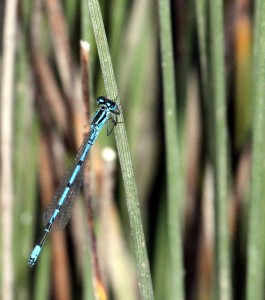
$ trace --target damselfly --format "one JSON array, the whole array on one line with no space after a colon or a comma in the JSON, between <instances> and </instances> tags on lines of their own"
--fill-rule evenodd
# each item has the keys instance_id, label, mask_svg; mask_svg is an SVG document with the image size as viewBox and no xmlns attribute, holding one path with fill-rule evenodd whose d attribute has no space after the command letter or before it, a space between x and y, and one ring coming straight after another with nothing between
<instances>
[{"instance_id":1,"label":"damselfly","mask_svg":"<svg viewBox=\"0 0 265 300\"><path fill-rule=\"evenodd\" d=\"M41 251L45 241L50 231L63 229L69 221L76 196L82 184L86 158L91 147L94 143L98 135L105 123L111 120L113 124L113 126L110 131L107 125L108 135L117 123L117 117L120 113L117 103L103 96L101 96L96 99L99 107L92 120L88 137L85 138L75 158L73 163L67 172L62 182L56 192L51 203L44 213L43 219L45 227L43 234L33 250L27 263L32 267L33 267Z\"/></svg>"}]
</instances>

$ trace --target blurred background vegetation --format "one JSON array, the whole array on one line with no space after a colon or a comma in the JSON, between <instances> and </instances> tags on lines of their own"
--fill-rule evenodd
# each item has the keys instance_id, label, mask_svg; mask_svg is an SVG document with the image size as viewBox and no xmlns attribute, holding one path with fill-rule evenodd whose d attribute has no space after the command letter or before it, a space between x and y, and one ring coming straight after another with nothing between
<instances>
[{"instance_id":1,"label":"blurred background vegetation","mask_svg":"<svg viewBox=\"0 0 265 300\"><path fill-rule=\"evenodd\" d=\"M234 0L227 1L213 0L102 1L100 5L119 93L135 176L155 299L264 299L265 234L264 229L264 167L265 58L264 1ZM116 149L114 135L107 137L105 127L92 149L85 178L85 186L78 197L71 219L65 230L51 234L33 270L27 266L27 260L42 230L42 215L79 147L87 130L88 122L96 109L95 98L106 94L87 1L34 0L28 1L0 1L1 153L0 168L1 172L0 289L2 299L140 299L140 293L122 177L118 158L106 152L106 146ZM89 52L80 56L80 39L90 43ZM151 299L153 295L141 295L142 299ZM83 74L88 66L88 77Z\"/></svg>"}]
</instances>

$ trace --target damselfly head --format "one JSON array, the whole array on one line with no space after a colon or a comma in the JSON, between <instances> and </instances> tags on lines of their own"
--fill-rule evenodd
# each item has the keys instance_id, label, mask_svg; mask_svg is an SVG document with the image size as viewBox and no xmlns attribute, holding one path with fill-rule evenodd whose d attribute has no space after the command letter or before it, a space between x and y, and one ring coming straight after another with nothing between
<instances>
[{"instance_id":1,"label":"damselfly head","mask_svg":"<svg viewBox=\"0 0 265 300\"><path fill-rule=\"evenodd\" d=\"M118 106L119 105L115 104L117 103L103 96L101 96L97 98L97 101L98 105L105 105L108 109L113 111L117 110Z\"/></svg>"}]
</instances>

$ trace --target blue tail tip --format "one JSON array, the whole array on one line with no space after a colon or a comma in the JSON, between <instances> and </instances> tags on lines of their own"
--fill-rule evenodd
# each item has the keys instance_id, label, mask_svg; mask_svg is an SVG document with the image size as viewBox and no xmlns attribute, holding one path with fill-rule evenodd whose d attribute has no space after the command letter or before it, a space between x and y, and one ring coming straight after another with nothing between
<instances>
[{"instance_id":1,"label":"blue tail tip","mask_svg":"<svg viewBox=\"0 0 265 300\"><path fill-rule=\"evenodd\" d=\"M31 267L33 267L36 261L41 250L41 247L38 245L36 245L32 252L30 257L28 261L28 265Z\"/></svg>"},{"instance_id":2,"label":"blue tail tip","mask_svg":"<svg viewBox=\"0 0 265 300\"><path fill-rule=\"evenodd\" d=\"M35 263L36 259L31 256L28 261L28 265L31 267L33 267Z\"/></svg>"}]
</instances>

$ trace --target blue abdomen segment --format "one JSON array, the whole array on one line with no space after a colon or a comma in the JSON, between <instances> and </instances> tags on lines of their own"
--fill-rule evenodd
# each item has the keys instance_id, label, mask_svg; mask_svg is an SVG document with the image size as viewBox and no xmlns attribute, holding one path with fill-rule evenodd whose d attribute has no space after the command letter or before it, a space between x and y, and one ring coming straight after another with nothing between
<instances>
[{"instance_id":1,"label":"blue abdomen segment","mask_svg":"<svg viewBox=\"0 0 265 300\"><path fill-rule=\"evenodd\" d=\"M32 252L30 257L28 261L28 265L32 267L34 266L35 262L37 259L40 253L41 249L42 248L38 245L36 245Z\"/></svg>"},{"instance_id":2,"label":"blue abdomen segment","mask_svg":"<svg viewBox=\"0 0 265 300\"><path fill-rule=\"evenodd\" d=\"M72 176L69 181L69 185L71 185L74 181L80 169L80 165L78 164L75 169Z\"/></svg>"},{"instance_id":3,"label":"blue abdomen segment","mask_svg":"<svg viewBox=\"0 0 265 300\"><path fill-rule=\"evenodd\" d=\"M59 200L58 205L61 206L64 202L70 190L69 186L67 186L64 191L60 199Z\"/></svg>"}]
</instances>

